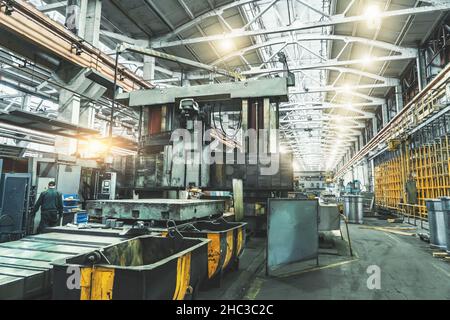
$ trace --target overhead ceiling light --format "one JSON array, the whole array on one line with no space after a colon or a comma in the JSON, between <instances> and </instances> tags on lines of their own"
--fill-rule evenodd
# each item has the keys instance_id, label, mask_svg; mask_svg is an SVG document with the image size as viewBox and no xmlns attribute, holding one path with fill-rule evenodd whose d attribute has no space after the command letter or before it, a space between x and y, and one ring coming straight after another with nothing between
<instances>
[{"instance_id":1,"label":"overhead ceiling light","mask_svg":"<svg viewBox=\"0 0 450 320\"><path fill-rule=\"evenodd\" d=\"M80 145L81 153L85 153L88 155L97 155L105 153L108 149L108 145L107 144L103 142L98 140L93 139L88 141L84 142Z\"/></svg>"},{"instance_id":2,"label":"overhead ceiling light","mask_svg":"<svg viewBox=\"0 0 450 320\"><path fill-rule=\"evenodd\" d=\"M366 21L369 29L374 29L380 26L381 22L381 18L380 16L381 12L378 6L376 5L371 5L367 7L367 8L364 15L366 17Z\"/></svg>"},{"instance_id":3,"label":"overhead ceiling light","mask_svg":"<svg viewBox=\"0 0 450 320\"><path fill-rule=\"evenodd\" d=\"M346 84L342 86L342 92L346 93L350 93L351 91L351 86L348 84Z\"/></svg>"},{"instance_id":4,"label":"overhead ceiling light","mask_svg":"<svg viewBox=\"0 0 450 320\"><path fill-rule=\"evenodd\" d=\"M372 64L373 60L373 58L369 55L364 56L361 60L361 61L364 66L368 66Z\"/></svg>"},{"instance_id":5,"label":"overhead ceiling light","mask_svg":"<svg viewBox=\"0 0 450 320\"><path fill-rule=\"evenodd\" d=\"M223 39L220 43L220 48L225 51L229 51L233 49L234 45L232 40L230 39Z\"/></svg>"}]
</instances>

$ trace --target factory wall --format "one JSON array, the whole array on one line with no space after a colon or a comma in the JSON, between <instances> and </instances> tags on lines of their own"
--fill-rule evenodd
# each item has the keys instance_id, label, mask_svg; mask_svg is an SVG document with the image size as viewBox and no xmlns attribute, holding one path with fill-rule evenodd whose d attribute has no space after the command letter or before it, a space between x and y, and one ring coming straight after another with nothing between
<instances>
[{"instance_id":1,"label":"factory wall","mask_svg":"<svg viewBox=\"0 0 450 320\"><path fill-rule=\"evenodd\" d=\"M427 214L425 203L426 199L438 198L444 196L450 196L450 182L449 169L450 149L449 145L450 127L450 112L445 112L409 136L404 140L391 143L390 150L375 158L375 185L376 205L381 208L396 210L411 215L418 215L426 220Z\"/></svg>"}]
</instances>

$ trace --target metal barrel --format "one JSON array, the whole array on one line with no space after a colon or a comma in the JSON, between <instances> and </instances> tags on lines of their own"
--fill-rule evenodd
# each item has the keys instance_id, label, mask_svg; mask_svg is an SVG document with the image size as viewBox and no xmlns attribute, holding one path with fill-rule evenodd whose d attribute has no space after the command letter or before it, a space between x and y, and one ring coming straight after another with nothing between
<instances>
[{"instance_id":1,"label":"metal barrel","mask_svg":"<svg viewBox=\"0 0 450 320\"><path fill-rule=\"evenodd\" d=\"M442 208L444 213L444 220L446 239L446 250L449 254L450 252L450 197L441 197Z\"/></svg>"},{"instance_id":2,"label":"metal barrel","mask_svg":"<svg viewBox=\"0 0 450 320\"><path fill-rule=\"evenodd\" d=\"M426 205L428 214L428 218L430 237L430 246L434 248L438 248L443 250L447 250L446 231L442 201L438 199L426 199Z\"/></svg>"},{"instance_id":3,"label":"metal barrel","mask_svg":"<svg viewBox=\"0 0 450 320\"><path fill-rule=\"evenodd\" d=\"M362 224L363 222L363 200L362 196L356 195L344 195L344 213L347 218L349 223Z\"/></svg>"},{"instance_id":4,"label":"metal barrel","mask_svg":"<svg viewBox=\"0 0 450 320\"><path fill-rule=\"evenodd\" d=\"M67 300L183 300L191 289L196 290L207 276L207 244L211 241L206 239L196 239L179 237L143 236L80 255L52 263L54 268L53 298Z\"/></svg>"},{"instance_id":5,"label":"metal barrel","mask_svg":"<svg viewBox=\"0 0 450 320\"><path fill-rule=\"evenodd\" d=\"M339 230L340 226L340 213L337 204L333 204L319 203L319 224L318 231L326 231Z\"/></svg>"}]
</instances>

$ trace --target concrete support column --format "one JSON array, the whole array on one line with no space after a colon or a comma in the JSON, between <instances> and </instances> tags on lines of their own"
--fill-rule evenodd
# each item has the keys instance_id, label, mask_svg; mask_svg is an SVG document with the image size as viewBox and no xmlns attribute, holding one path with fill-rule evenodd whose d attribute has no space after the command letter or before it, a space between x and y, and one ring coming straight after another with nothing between
<instances>
[{"instance_id":1,"label":"concrete support column","mask_svg":"<svg viewBox=\"0 0 450 320\"><path fill-rule=\"evenodd\" d=\"M403 108L404 107L403 94L402 86L400 85L396 85L398 86L395 86L396 108L397 113L399 113Z\"/></svg>"},{"instance_id":2,"label":"concrete support column","mask_svg":"<svg viewBox=\"0 0 450 320\"><path fill-rule=\"evenodd\" d=\"M75 96L70 91L62 90L60 94L60 103L61 103L59 111L59 118L65 121L75 124L79 124L80 116L81 100L79 96Z\"/></svg>"},{"instance_id":3,"label":"concrete support column","mask_svg":"<svg viewBox=\"0 0 450 320\"><path fill-rule=\"evenodd\" d=\"M79 123L80 115L81 101L79 97L74 95L70 92L63 89L60 94L60 106L59 110L58 119L70 122L70 123L77 124ZM64 137L57 137L55 141L55 152L59 154L72 155L77 151L77 141L73 139L69 139Z\"/></svg>"},{"instance_id":4,"label":"concrete support column","mask_svg":"<svg viewBox=\"0 0 450 320\"><path fill-rule=\"evenodd\" d=\"M370 160L371 168L371 172L370 170L371 176L370 175L371 186L370 184L371 188L370 191L373 192L374 192L375 188L375 181L374 176L375 178L375 172L374 159L372 159Z\"/></svg>"},{"instance_id":5,"label":"concrete support column","mask_svg":"<svg viewBox=\"0 0 450 320\"><path fill-rule=\"evenodd\" d=\"M69 0L67 4L66 13L66 27L89 43L96 47L99 45L100 29L101 20L102 2L101 0Z\"/></svg>"},{"instance_id":6,"label":"concrete support column","mask_svg":"<svg viewBox=\"0 0 450 320\"><path fill-rule=\"evenodd\" d=\"M22 102L21 106L22 110L26 111L30 111L28 106L29 100L29 95L25 94L22 98Z\"/></svg>"},{"instance_id":7,"label":"concrete support column","mask_svg":"<svg viewBox=\"0 0 450 320\"><path fill-rule=\"evenodd\" d=\"M369 164L367 160L366 159L363 163L362 173L364 178L364 183L365 191L370 192L371 188L370 187L370 183L369 168Z\"/></svg>"},{"instance_id":8,"label":"concrete support column","mask_svg":"<svg viewBox=\"0 0 450 320\"><path fill-rule=\"evenodd\" d=\"M95 117L95 109L89 104L85 105L87 106L81 106L80 109L80 114L79 121L80 125L84 126L85 127L92 128L94 127Z\"/></svg>"},{"instance_id":9,"label":"concrete support column","mask_svg":"<svg viewBox=\"0 0 450 320\"><path fill-rule=\"evenodd\" d=\"M421 49L419 47L418 52L418 54L416 59L416 63L418 80L418 85L419 91L422 91L426 84L426 77L425 62L423 53Z\"/></svg>"},{"instance_id":10,"label":"concrete support column","mask_svg":"<svg viewBox=\"0 0 450 320\"><path fill-rule=\"evenodd\" d=\"M143 71L143 79L147 81L153 81L155 78L155 58L153 57L148 56L144 56Z\"/></svg>"},{"instance_id":11,"label":"concrete support column","mask_svg":"<svg viewBox=\"0 0 450 320\"><path fill-rule=\"evenodd\" d=\"M361 150L364 146L364 142L363 133L361 133L358 139L359 141L359 146L360 146L359 150Z\"/></svg>"},{"instance_id":12,"label":"concrete support column","mask_svg":"<svg viewBox=\"0 0 450 320\"><path fill-rule=\"evenodd\" d=\"M67 1L66 12L66 20L65 25L68 29L69 30L75 34L78 34L80 30L80 18L81 4L81 0L69 0Z\"/></svg>"},{"instance_id":13,"label":"concrete support column","mask_svg":"<svg viewBox=\"0 0 450 320\"><path fill-rule=\"evenodd\" d=\"M81 0L80 21L80 29L79 36L86 40L89 43L98 48L99 43L100 33L101 16L102 8L102 0Z\"/></svg>"},{"instance_id":14,"label":"concrete support column","mask_svg":"<svg viewBox=\"0 0 450 320\"><path fill-rule=\"evenodd\" d=\"M377 118L375 115L372 119L373 135L373 136L377 136L376 135L378 132L378 127Z\"/></svg>"},{"instance_id":15,"label":"concrete support column","mask_svg":"<svg viewBox=\"0 0 450 320\"><path fill-rule=\"evenodd\" d=\"M187 87L190 86L190 81L187 76L187 74L183 72L181 75L182 79L181 77L181 82L183 87Z\"/></svg>"},{"instance_id":16,"label":"concrete support column","mask_svg":"<svg viewBox=\"0 0 450 320\"><path fill-rule=\"evenodd\" d=\"M389 116L387 103L384 103L382 106L382 121L383 127L386 126L389 121Z\"/></svg>"},{"instance_id":17,"label":"concrete support column","mask_svg":"<svg viewBox=\"0 0 450 320\"><path fill-rule=\"evenodd\" d=\"M59 102L58 119L70 122L71 123L85 127L92 128L94 124L95 115L95 111L92 106L92 102L81 100L80 95L91 99L94 101L98 100L105 92L106 88L95 83L85 77L86 70L75 71L68 68L63 69L59 71L60 80L66 82L68 88L72 90L61 90L59 97ZM71 155L75 153L77 149L77 141L74 139L70 139L62 137L57 137L55 145L55 151L60 154ZM74 94L73 92L77 92L79 94Z\"/></svg>"}]
</instances>

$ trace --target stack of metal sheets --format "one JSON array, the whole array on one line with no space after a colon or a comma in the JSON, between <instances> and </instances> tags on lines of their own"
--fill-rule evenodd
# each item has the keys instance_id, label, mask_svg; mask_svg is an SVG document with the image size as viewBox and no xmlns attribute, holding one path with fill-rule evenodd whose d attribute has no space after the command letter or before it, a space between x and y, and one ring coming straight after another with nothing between
<instances>
[{"instance_id":1,"label":"stack of metal sheets","mask_svg":"<svg viewBox=\"0 0 450 320\"><path fill-rule=\"evenodd\" d=\"M30 299L48 296L51 292L52 282L52 267L51 262L61 259L73 256L125 240L116 230L103 235L89 235L87 231L86 234L67 233L62 231L26 237L18 241L9 242L0 244L0 300L7 299Z\"/></svg>"}]
</instances>

